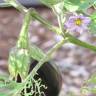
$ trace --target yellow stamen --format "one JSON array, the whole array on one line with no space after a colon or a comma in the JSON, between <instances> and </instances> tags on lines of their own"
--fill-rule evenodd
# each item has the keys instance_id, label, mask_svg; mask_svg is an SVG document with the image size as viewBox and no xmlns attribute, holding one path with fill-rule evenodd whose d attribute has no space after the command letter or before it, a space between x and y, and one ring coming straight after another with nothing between
<instances>
[{"instance_id":1,"label":"yellow stamen","mask_svg":"<svg viewBox=\"0 0 96 96\"><path fill-rule=\"evenodd\" d=\"M75 24L79 26L82 24L82 20L79 18L75 20Z\"/></svg>"}]
</instances>

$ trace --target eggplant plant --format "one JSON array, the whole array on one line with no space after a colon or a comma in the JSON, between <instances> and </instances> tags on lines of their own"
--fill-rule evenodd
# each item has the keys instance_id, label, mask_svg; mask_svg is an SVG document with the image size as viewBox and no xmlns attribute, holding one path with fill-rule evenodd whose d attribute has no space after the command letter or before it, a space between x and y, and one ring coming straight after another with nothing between
<instances>
[{"instance_id":1,"label":"eggplant plant","mask_svg":"<svg viewBox=\"0 0 96 96\"><path fill-rule=\"evenodd\" d=\"M92 51L96 52L96 46L80 40L73 35L71 34L73 33L77 33L80 35L84 33L85 32L91 32L93 35L96 34L96 13L95 11L91 14L87 13L88 8L93 7L94 11L96 8L96 0L40 0L45 6L49 7L56 16L57 18L58 26L55 26L50 22L42 17L34 8L27 8L25 7L16 0L4 0L4 3L0 3L0 7L7 7L11 6L15 8L19 11L24 15L24 19L19 37L15 47L10 51L9 56L9 62L8 67L9 73L10 73L8 77L4 76L0 76L0 88L8 91L6 93L2 92L0 92L0 96L58 96L59 93L61 88L62 83L62 79L59 72L58 71L53 62L49 61L51 60L51 55L63 45L69 42L78 46L80 46L88 49ZM42 25L58 35L62 36L63 38L62 40L55 45L46 53L44 53L41 49L34 45L29 42L28 34L30 22L35 20L39 21ZM94 92L95 94L95 87L89 88L84 86L82 89L81 94L86 94L87 90L89 92ZM96 83L96 74L89 79L87 83L91 83L95 85ZM67 16L70 12L71 14L72 15L68 16Z\"/></svg>"}]
</instances>

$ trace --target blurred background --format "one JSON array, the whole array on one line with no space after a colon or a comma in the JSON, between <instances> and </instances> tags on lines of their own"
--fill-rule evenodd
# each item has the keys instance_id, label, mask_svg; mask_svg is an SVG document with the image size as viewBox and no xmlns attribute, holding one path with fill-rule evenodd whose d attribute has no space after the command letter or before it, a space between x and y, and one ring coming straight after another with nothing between
<instances>
[{"instance_id":1,"label":"blurred background","mask_svg":"<svg viewBox=\"0 0 96 96\"><path fill-rule=\"evenodd\" d=\"M62 73L63 80L62 89L60 95L61 96L67 96L70 92L75 94L75 96L79 96L80 94L80 88L84 82L84 80L87 80L90 76L92 73L96 71L96 54L93 52L87 49L76 46L72 44L68 43L69 44L66 44L56 52L55 53L53 57L53 61L56 62L57 65ZM0 74L6 74L7 71L8 59L9 52L14 45L15 45L18 38L19 33L21 28L23 19L23 15L13 8L0 8ZM56 34L48 30L37 21L33 21L30 26L30 30L29 38L30 36L30 41L38 46L43 50L46 52L57 42L61 40L61 37L56 35ZM54 25L58 25L57 22L57 20L55 16L50 9L47 8L43 6L42 5L38 0L19 0L22 4L28 7L35 7L36 9L40 14L42 16L46 19L53 23ZM82 35L78 36L78 38L86 42L96 45L96 37L89 33L85 33ZM89 12L92 12L93 10L94 9L90 9ZM4 1L0 0L0 3Z\"/></svg>"}]
</instances>

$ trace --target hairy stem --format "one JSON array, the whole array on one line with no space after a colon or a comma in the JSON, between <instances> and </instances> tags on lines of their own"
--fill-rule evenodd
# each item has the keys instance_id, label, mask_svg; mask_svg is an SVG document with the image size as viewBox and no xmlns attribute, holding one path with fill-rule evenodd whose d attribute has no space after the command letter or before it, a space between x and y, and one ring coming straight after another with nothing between
<instances>
[{"instance_id":1,"label":"hairy stem","mask_svg":"<svg viewBox=\"0 0 96 96\"><path fill-rule=\"evenodd\" d=\"M22 48L28 48L29 45L28 42L29 44L28 40L29 42L28 37L28 32L30 21L31 17L30 19L31 16L30 15L31 11L30 13L30 8L29 10L26 14L24 20L21 30L19 38L17 43L17 47Z\"/></svg>"},{"instance_id":2,"label":"hairy stem","mask_svg":"<svg viewBox=\"0 0 96 96\"><path fill-rule=\"evenodd\" d=\"M32 76L33 78L36 74L38 70L38 68L39 70L41 66L50 59L51 55L58 49L67 41L63 39L62 41L56 44L53 48L48 51L46 55L42 58L32 71L28 76L25 81L25 82Z\"/></svg>"},{"instance_id":3,"label":"hairy stem","mask_svg":"<svg viewBox=\"0 0 96 96\"><path fill-rule=\"evenodd\" d=\"M11 5L21 12L25 13L29 10L21 4L16 0L4 0L5 2Z\"/></svg>"},{"instance_id":4,"label":"hairy stem","mask_svg":"<svg viewBox=\"0 0 96 96\"><path fill-rule=\"evenodd\" d=\"M27 77L22 83L22 86L19 88L18 89L12 96L17 96L17 94L21 92L29 81L30 79L30 78L34 77L37 73L38 69L42 68L40 67L44 65L44 63L48 61L53 53L63 45L63 44L67 41L63 39L63 40L55 45L52 49L47 52L47 53L39 62L35 67L34 69L33 67L33 69ZM10 94L11 94L11 93L10 92Z\"/></svg>"},{"instance_id":5,"label":"hairy stem","mask_svg":"<svg viewBox=\"0 0 96 96\"><path fill-rule=\"evenodd\" d=\"M33 18L39 21L40 22L49 29L54 32L60 35L62 35L62 33L59 28L54 26L51 24L46 20L39 15L39 13L37 13L33 8L33 11L31 13L32 18ZM70 34L68 33L66 33L66 37L68 37L68 41L74 44L81 46L85 48L87 48L91 50L96 52L96 46L94 46L90 44L83 41L79 40ZM21 12L25 13L29 10L14 0L5 0L5 2L9 3L17 9ZM9 1L10 1L11 2L9 2ZM64 37L64 36L63 35L63 37Z\"/></svg>"}]
</instances>

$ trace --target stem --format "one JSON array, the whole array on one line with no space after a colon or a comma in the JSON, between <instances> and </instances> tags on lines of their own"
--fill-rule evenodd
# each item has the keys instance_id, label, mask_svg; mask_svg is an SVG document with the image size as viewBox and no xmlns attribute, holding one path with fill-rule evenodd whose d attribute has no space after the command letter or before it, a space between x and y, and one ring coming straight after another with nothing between
<instances>
[{"instance_id":1,"label":"stem","mask_svg":"<svg viewBox=\"0 0 96 96\"><path fill-rule=\"evenodd\" d=\"M60 32L62 36L62 37L66 39L68 37L66 35L66 31L64 31L64 26L62 22L62 18L61 15L59 15L57 14L58 21L60 30L62 32Z\"/></svg>"},{"instance_id":2,"label":"stem","mask_svg":"<svg viewBox=\"0 0 96 96\"><path fill-rule=\"evenodd\" d=\"M52 31L57 33L57 34L61 34L57 32L61 32L59 31L55 31L58 30L56 27L51 24L49 23L51 22L49 22L40 16L38 12L36 12L36 10L32 8L31 11L31 17L39 21L40 22L49 29L52 30ZM5 2L10 4L11 5L24 14L29 10L18 2L19 1L13 0L4 0Z\"/></svg>"},{"instance_id":3,"label":"stem","mask_svg":"<svg viewBox=\"0 0 96 96\"><path fill-rule=\"evenodd\" d=\"M96 46L95 46L91 44L89 44L78 39L68 33L66 33L67 38L68 36L68 41L79 46L81 46L85 48L89 49L96 52Z\"/></svg>"},{"instance_id":4,"label":"stem","mask_svg":"<svg viewBox=\"0 0 96 96\"><path fill-rule=\"evenodd\" d=\"M41 19L42 17L38 15L37 17L36 14L32 17L34 18L40 22L50 30L58 34L63 36L64 39L65 37L69 39L67 40L72 43L83 47L91 50L96 52L96 46L93 45L80 40L71 35L72 34L66 33L63 31L63 35L59 28L54 26L50 24L49 24L49 22L43 18L44 19ZM47 22L48 24L44 23ZM36 18L39 17L39 19ZM50 27L49 25L50 25L52 26ZM40 19L40 17L41 17L41 18ZM64 33L65 33L65 34L64 35Z\"/></svg>"},{"instance_id":5,"label":"stem","mask_svg":"<svg viewBox=\"0 0 96 96\"><path fill-rule=\"evenodd\" d=\"M48 61L53 53L63 45L63 44L67 41L63 39L63 40L55 45L52 49L48 51L46 55L42 58L32 71L25 80L26 83L28 79L29 81L29 79L32 75L33 78L36 74L38 70L39 68L40 70L41 65L42 67L44 63Z\"/></svg>"},{"instance_id":6,"label":"stem","mask_svg":"<svg viewBox=\"0 0 96 96\"><path fill-rule=\"evenodd\" d=\"M57 16L60 29L60 30L63 34L63 29L62 25L61 16Z\"/></svg>"},{"instance_id":7,"label":"stem","mask_svg":"<svg viewBox=\"0 0 96 96\"><path fill-rule=\"evenodd\" d=\"M26 13L23 24L20 34L19 39L17 43L17 47L22 48L28 48L28 44L29 46L28 41L28 32L30 21L31 17L30 19L30 13L31 13L29 8L29 11Z\"/></svg>"},{"instance_id":8,"label":"stem","mask_svg":"<svg viewBox=\"0 0 96 96\"><path fill-rule=\"evenodd\" d=\"M18 89L16 92L17 93L15 93L11 96L15 96L16 95L23 90L27 83L30 78L30 77L34 77L36 74L38 70L39 68L40 70L40 67L44 65L44 63L48 61L53 53L63 45L63 44L67 41L63 39L63 40L55 45L52 49L47 52L47 53L39 62L35 67L34 69L33 67L33 69L29 75L27 77L22 83L22 86L19 88Z\"/></svg>"},{"instance_id":9,"label":"stem","mask_svg":"<svg viewBox=\"0 0 96 96\"><path fill-rule=\"evenodd\" d=\"M50 30L53 30L51 31L58 33L56 34L60 34L62 33L60 31L56 31L57 29L57 27L53 26L54 25L50 24L50 22L45 19L42 17L41 17L39 13L35 11L37 10L33 9L31 13L31 16L38 21L45 26ZM60 32L60 33L59 33L59 32Z\"/></svg>"},{"instance_id":10,"label":"stem","mask_svg":"<svg viewBox=\"0 0 96 96\"><path fill-rule=\"evenodd\" d=\"M36 19L37 20L43 24L45 26L52 31L58 33L56 34L62 35L62 33L59 28L52 25L46 20L43 18L33 9L33 11L31 13L32 18ZM70 42L77 45L84 47L96 52L96 46L94 46L83 41L79 40L70 34L68 33L66 33L66 35L68 38L69 42ZM11 4L12 5L21 12L25 13L29 10L17 2L13 0L5 0L6 2ZM9 1L11 2L8 2ZM14 3L11 3L12 2ZM37 17L37 15L38 15L38 16Z\"/></svg>"},{"instance_id":11,"label":"stem","mask_svg":"<svg viewBox=\"0 0 96 96\"><path fill-rule=\"evenodd\" d=\"M21 4L16 0L3 0L7 3L8 3L14 7L21 12L25 13L29 10Z\"/></svg>"}]
</instances>

